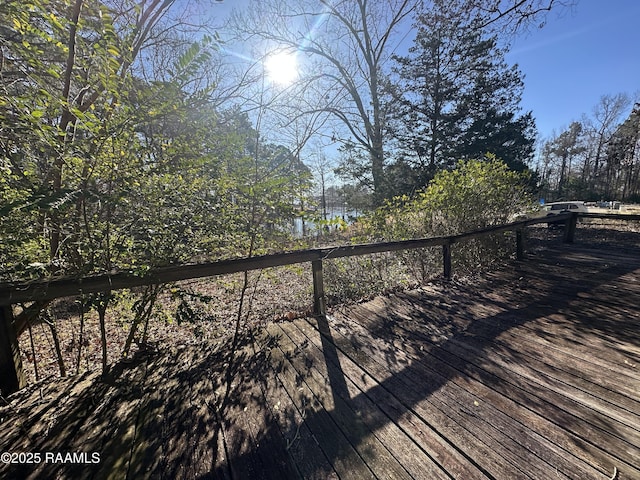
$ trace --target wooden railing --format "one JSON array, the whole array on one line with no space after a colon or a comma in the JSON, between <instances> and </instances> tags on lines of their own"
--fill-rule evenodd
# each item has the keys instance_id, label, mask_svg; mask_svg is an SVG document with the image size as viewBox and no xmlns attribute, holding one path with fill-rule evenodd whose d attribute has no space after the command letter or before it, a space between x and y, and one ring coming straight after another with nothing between
<instances>
[{"instance_id":1,"label":"wooden railing","mask_svg":"<svg viewBox=\"0 0 640 480\"><path fill-rule=\"evenodd\" d=\"M489 227L466 233L448 236L311 249L268 255L197 264L164 267L151 270L140 276L129 272L117 272L77 278L46 279L19 283L0 284L0 389L4 395L13 392L23 387L25 383L17 340L18 334L24 326L14 322L11 305L32 302L43 302L58 298L159 284L308 262L312 265L314 295L313 302L315 315L326 315L326 307L322 270L323 260L379 253L441 246L443 258L442 274L446 278L451 278L451 245L474 238L479 238L498 233L512 231L516 233L516 257L520 260L524 258L524 230L531 225L549 222L549 217L525 220L503 225ZM565 222L563 242L573 243L578 214L567 212L553 216L553 222ZM581 216L635 220L640 220L640 215L597 215L579 214Z\"/></svg>"},{"instance_id":2,"label":"wooden railing","mask_svg":"<svg viewBox=\"0 0 640 480\"><path fill-rule=\"evenodd\" d=\"M87 294L201 278L308 262L316 263L315 270L319 270L322 261L328 259L439 246L443 246L443 275L447 278L451 277L450 245L466 240L508 231L522 232L525 227L535 224L548 222L548 218L539 218L491 227L457 235L423 238L399 241L362 244L320 248L203 263L163 267L151 270L142 275L122 271L91 276L36 280L27 282L0 284L0 306L7 306L20 303L50 300L63 297ZM572 218L570 214L564 213L553 217L554 221L563 221ZM521 235L517 235L517 244L521 244L523 240ZM524 253L523 247L517 247L517 252ZM567 228L566 237L573 234Z\"/></svg>"}]
</instances>

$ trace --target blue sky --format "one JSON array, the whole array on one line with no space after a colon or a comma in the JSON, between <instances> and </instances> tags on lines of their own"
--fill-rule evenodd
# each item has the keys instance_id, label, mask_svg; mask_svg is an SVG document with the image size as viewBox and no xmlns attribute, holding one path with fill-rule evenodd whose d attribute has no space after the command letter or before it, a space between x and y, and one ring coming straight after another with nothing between
<instances>
[{"instance_id":1,"label":"blue sky","mask_svg":"<svg viewBox=\"0 0 640 480\"><path fill-rule=\"evenodd\" d=\"M522 106L525 111L533 111L541 138L549 137L554 129L559 132L574 120L579 120L583 113L589 114L602 95L608 94L627 93L631 96L640 92L640 0L579 0L574 8L561 14L550 12L545 27L516 39L507 58L510 63L518 63L525 76L525 89Z\"/></svg>"},{"instance_id":2,"label":"blue sky","mask_svg":"<svg viewBox=\"0 0 640 480\"><path fill-rule=\"evenodd\" d=\"M582 114L589 114L603 95L622 93L640 97L640 0L575 0L576 5L570 9L558 9L548 14L546 25L541 29L535 29L516 38L507 57L509 64L517 63L525 76L525 88L522 104L523 111L533 111L541 139L548 138L554 131L558 133L575 120L580 120ZM221 4L215 5L218 18L224 18L232 8L245 8L249 0L224 0Z\"/></svg>"}]
</instances>

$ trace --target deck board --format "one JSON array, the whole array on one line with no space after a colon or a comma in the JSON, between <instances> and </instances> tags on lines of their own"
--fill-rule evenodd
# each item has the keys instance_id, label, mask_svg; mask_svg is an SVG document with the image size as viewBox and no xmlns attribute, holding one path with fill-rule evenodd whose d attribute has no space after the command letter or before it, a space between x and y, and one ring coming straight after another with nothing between
<instances>
[{"instance_id":1,"label":"deck board","mask_svg":"<svg viewBox=\"0 0 640 480\"><path fill-rule=\"evenodd\" d=\"M177 346L140 355L114 367L106 376L92 373L33 386L11 396L9 405L0 405L0 452L98 451L102 462L89 465L0 465L2 478L74 478L269 479L273 478L506 479L640 479L640 249L616 249L585 245L548 247L523 261L463 281L441 282L335 309L328 318L310 318L270 324L258 335L247 335L229 367L229 343Z\"/></svg>"}]
</instances>

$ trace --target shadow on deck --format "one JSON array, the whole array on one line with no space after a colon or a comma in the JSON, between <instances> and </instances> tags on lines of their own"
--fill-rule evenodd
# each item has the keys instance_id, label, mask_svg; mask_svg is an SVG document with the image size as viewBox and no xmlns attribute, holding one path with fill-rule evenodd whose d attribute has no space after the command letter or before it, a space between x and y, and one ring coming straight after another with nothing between
<instances>
[{"instance_id":1,"label":"shadow on deck","mask_svg":"<svg viewBox=\"0 0 640 480\"><path fill-rule=\"evenodd\" d=\"M640 251L561 246L467 283L436 283L334 312L328 319L309 319L270 325L259 337L247 336L231 371L227 370L229 344L169 348L159 353L145 353L114 367L107 377L90 374L28 388L12 396L10 406L0 406L0 451L43 453L41 463L0 465L0 475L7 478L361 478L508 478L640 479L640 312ZM85 452L79 463L45 463L45 453Z\"/></svg>"}]
</instances>

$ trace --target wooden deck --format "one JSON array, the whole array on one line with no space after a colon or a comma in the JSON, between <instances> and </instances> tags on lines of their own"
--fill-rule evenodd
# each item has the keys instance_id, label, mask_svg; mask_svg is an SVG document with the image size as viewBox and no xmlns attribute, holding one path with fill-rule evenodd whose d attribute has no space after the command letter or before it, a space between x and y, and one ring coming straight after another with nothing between
<instances>
[{"instance_id":1,"label":"wooden deck","mask_svg":"<svg viewBox=\"0 0 640 480\"><path fill-rule=\"evenodd\" d=\"M333 312L327 320L305 319L270 325L265 335L246 337L231 370L227 369L229 345L173 346L143 354L114 368L106 378L91 373L28 388L10 397L11 405L0 405L0 452L98 452L99 463L41 463L28 465L0 465L1 478L158 478L177 479L234 478L461 479L498 478L640 479L640 248L618 249L565 245L547 249L523 262L480 276L477 281L436 283Z\"/></svg>"}]
</instances>

